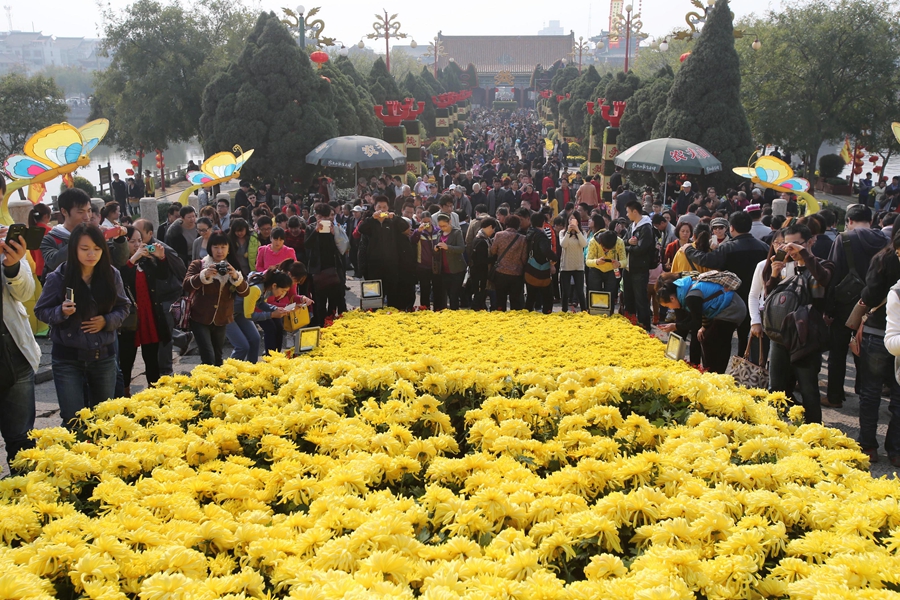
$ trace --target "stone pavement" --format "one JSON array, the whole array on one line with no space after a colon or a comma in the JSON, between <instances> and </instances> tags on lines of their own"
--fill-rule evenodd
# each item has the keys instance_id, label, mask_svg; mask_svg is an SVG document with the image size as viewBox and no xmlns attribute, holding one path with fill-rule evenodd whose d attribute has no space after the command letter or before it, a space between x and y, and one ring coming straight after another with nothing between
<instances>
[{"instance_id":1,"label":"stone pavement","mask_svg":"<svg viewBox=\"0 0 900 600\"><path fill-rule=\"evenodd\" d=\"M48 339L43 338L38 340L42 350L41 366L37 374L36 395L37 415L35 428L55 427L61 424L55 390L50 367L50 355L51 345ZM823 421L827 426L839 429L854 440L858 435L858 398L854 391L855 367L852 360L848 360L847 378L845 382L847 398L842 409L834 409L823 407ZM187 373L201 362L194 344L186 356L175 356L174 369L176 373ZM137 353L131 392L135 393L147 387L144 377L144 364L140 353ZM890 465L882 449L879 463L872 465L871 471L874 476L898 476L898 469ZM359 280L349 277L347 284L351 289L347 293L348 308L352 309L359 306ZM879 421L878 438L882 448L889 418L886 399L882 404ZM5 447L0 439L0 463L3 475L7 474ZM820 378L820 391L824 396L826 387L826 360ZM736 353L736 338L732 352ZM231 351L226 348L226 355Z\"/></svg>"}]
</instances>

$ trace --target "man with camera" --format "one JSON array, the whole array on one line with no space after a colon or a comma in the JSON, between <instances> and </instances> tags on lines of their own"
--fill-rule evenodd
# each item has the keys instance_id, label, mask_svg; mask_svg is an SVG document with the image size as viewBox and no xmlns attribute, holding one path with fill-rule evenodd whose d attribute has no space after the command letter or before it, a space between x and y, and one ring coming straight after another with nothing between
<instances>
[{"instance_id":1,"label":"man with camera","mask_svg":"<svg viewBox=\"0 0 900 600\"><path fill-rule=\"evenodd\" d=\"M18 451L35 446L34 442L28 439L27 433L33 428L35 419L35 385L34 376L40 362L40 350L34 338L22 303L33 298L35 289L35 281L28 262L25 256L27 251L25 238L9 239L6 231L0 230L0 237L6 238L0 244L0 284L2 288L0 292L0 408L3 416L0 420L0 430L6 446L7 460L10 464ZM4 195L6 190L5 179L0 175L0 196Z\"/></svg>"}]
</instances>

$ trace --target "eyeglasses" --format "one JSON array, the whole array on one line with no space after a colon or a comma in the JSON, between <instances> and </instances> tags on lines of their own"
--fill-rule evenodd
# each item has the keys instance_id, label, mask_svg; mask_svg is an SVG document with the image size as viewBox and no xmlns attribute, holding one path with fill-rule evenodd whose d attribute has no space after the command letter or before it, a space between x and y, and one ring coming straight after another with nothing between
<instances>
[{"instance_id":1,"label":"eyeglasses","mask_svg":"<svg viewBox=\"0 0 900 600\"><path fill-rule=\"evenodd\" d=\"M198 233L203 234L208 233L210 230L210 228L199 228L198 226Z\"/></svg>"}]
</instances>

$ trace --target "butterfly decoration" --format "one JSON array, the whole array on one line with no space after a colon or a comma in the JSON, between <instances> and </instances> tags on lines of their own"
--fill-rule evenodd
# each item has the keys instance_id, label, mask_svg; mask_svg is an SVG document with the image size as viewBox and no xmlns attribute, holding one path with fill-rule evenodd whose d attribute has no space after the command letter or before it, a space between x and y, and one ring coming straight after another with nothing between
<instances>
[{"instance_id":1,"label":"butterfly decoration","mask_svg":"<svg viewBox=\"0 0 900 600\"><path fill-rule=\"evenodd\" d=\"M750 180L757 185L777 191L795 194L806 202L808 215L817 212L819 208L818 203L813 196L808 193L810 186L809 181L803 178L795 177L792 168L782 160L771 156L761 156L747 167L737 167L733 169L734 173Z\"/></svg>"},{"instance_id":2,"label":"butterfly decoration","mask_svg":"<svg viewBox=\"0 0 900 600\"><path fill-rule=\"evenodd\" d=\"M67 123L55 124L39 131L30 137L24 146L23 153L9 156L4 164L4 170L12 179L26 181L29 186L28 199L35 204L39 203L46 191L45 183L61 176L68 187L72 187L74 183L72 175L77 168L87 166L90 162L90 154L99 144L108 131L109 123L107 119L97 119L77 128Z\"/></svg>"},{"instance_id":3,"label":"butterfly decoration","mask_svg":"<svg viewBox=\"0 0 900 600\"><path fill-rule=\"evenodd\" d=\"M219 152L206 159L201 165L199 171L190 171L186 177L191 186L182 192L180 199L183 205L187 205L188 198L193 192L202 187L207 187L221 184L240 176L241 169L252 155L254 150L243 151L239 145L234 145L233 151L237 156L231 152Z\"/></svg>"},{"instance_id":4,"label":"butterfly decoration","mask_svg":"<svg viewBox=\"0 0 900 600\"><path fill-rule=\"evenodd\" d=\"M898 142L900 142L900 122L893 122L891 126L894 134L897 139Z\"/></svg>"}]
</instances>

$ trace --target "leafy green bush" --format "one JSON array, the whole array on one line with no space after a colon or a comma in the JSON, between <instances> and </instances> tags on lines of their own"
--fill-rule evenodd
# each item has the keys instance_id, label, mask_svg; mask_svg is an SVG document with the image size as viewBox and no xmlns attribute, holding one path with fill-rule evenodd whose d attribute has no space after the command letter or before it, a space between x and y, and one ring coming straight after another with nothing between
<instances>
[{"instance_id":1,"label":"leafy green bush","mask_svg":"<svg viewBox=\"0 0 900 600\"><path fill-rule=\"evenodd\" d=\"M848 181L846 179L839 177L827 177L825 180L826 183L830 185L848 185Z\"/></svg>"},{"instance_id":2,"label":"leafy green bush","mask_svg":"<svg viewBox=\"0 0 900 600\"><path fill-rule=\"evenodd\" d=\"M819 176L827 180L830 178L834 178L838 177L846 165L845 161L840 155L834 154L826 154L821 157L819 161Z\"/></svg>"},{"instance_id":3,"label":"leafy green bush","mask_svg":"<svg viewBox=\"0 0 900 600\"><path fill-rule=\"evenodd\" d=\"M85 191L92 198L96 197L96 187L86 178L79 176L74 176L74 183L73 187L81 189ZM60 186L60 193L69 188L63 182Z\"/></svg>"},{"instance_id":4,"label":"leafy green bush","mask_svg":"<svg viewBox=\"0 0 900 600\"><path fill-rule=\"evenodd\" d=\"M585 155L585 151L580 144L576 142L569 143L568 153L570 158L574 156L576 157Z\"/></svg>"}]
</instances>

